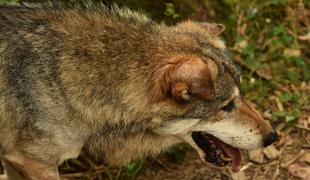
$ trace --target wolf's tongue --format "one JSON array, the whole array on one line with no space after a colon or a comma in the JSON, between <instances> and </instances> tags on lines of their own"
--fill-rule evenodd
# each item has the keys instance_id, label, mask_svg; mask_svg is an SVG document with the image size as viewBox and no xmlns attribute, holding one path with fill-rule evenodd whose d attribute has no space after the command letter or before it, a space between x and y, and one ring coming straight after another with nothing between
<instances>
[{"instance_id":1,"label":"wolf's tongue","mask_svg":"<svg viewBox=\"0 0 310 180\"><path fill-rule=\"evenodd\" d=\"M238 171L242 160L241 158L241 154L239 149L237 148L235 148L221 141L216 142L218 143L218 144L228 157L230 157L232 161L232 168L234 172L237 172Z\"/></svg>"}]
</instances>

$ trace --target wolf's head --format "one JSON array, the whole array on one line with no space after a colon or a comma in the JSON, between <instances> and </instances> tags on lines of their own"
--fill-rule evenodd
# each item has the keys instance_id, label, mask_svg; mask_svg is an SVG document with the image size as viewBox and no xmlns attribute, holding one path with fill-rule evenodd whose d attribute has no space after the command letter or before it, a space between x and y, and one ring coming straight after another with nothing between
<instances>
[{"instance_id":1,"label":"wolf's head","mask_svg":"<svg viewBox=\"0 0 310 180\"><path fill-rule=\"evenodd\" d=\"M221 167L231 163L233 170L237 171L241 161L240 149L253 149L269 145L277 139L277 134L272 128L260 115L255 109L244 100L240 94L240 76L238 71L227 54L226 48L224 44L217 36L224 31L224 26L216 24L185 22L169 29L170 36L162 38L171 45L164 50L170 52L165 61L158 65L158 70L154 79L154 101L157 102L153 111L160 111L163 117L169 117L160 128L156 129L155 132L162 135L173 135L181 138L193 146L198 152L203 160L217 166Z\"/></svg>"}]
</instances>

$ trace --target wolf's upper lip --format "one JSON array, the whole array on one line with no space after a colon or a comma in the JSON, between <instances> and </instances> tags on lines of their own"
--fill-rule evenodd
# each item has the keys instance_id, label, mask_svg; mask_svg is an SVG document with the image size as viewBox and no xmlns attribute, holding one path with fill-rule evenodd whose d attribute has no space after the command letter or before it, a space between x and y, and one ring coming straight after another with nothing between
<instances>
[{"instance_id":1,"label":"wolf's upper lip","mask_svg":"<svg viewBox=\"0 0 310 180\"><path fill-rule=\"evenodd\" d=\"M237 172L241 163L241 154L239 149L231 146L227 144L215 137L211 135L201 132L193 132L192 134L192 138L198 147L204 151L205 155L204 159L208 162L219 167L222 167L226 165L230 162L232 167L233 171Z\"/></svg>"}]
</instances>

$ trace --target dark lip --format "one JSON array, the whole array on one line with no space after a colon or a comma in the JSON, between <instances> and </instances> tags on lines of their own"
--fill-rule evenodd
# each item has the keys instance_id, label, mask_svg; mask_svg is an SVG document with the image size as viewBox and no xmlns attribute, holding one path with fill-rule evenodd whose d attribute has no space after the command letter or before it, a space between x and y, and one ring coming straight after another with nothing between
<instances>
[{"instance_id":1,"label":"dark lip","mask_svg":"<svg viewBox=\"0 0 310 180\"><path fill-rule=\"evenodd\" d=\"M195 131L193 132L192 133L192 138L196 144L200 149L204 151L205 155L204 160L209 163L218 167L223 167L229 164L231 162L229 161L224 160L220 157L224 154L219 147L217 147L215 142L212 142L212 140L205 137L202 133L203 132Z\"/></svg>"}]
</instances>

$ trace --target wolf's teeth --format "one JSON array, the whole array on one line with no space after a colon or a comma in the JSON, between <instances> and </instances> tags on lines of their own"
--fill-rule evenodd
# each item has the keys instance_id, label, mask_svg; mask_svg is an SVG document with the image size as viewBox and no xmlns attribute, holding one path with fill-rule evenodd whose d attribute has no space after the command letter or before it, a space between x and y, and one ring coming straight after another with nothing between
<instances>
[{"instance_id":1,"label":"wolf's teeth","mask_svg":"<svg viewBox=\"0 0 310 180\"><path fill-rule=\"evenodd\" d=\"M225 161L230 161L233 160L229 157L221 156L221 159Z\"/></svg>"},{"instance_id":2,"label":"wolf's teeth","mask_svg":"<svg viewBox=\"0 0 310 180\"><path fill-rule=\"evenodd\" d=\"M200 133L204 136L208 136L208 134L204 132Z\"/></svg>"}]
</instances>

